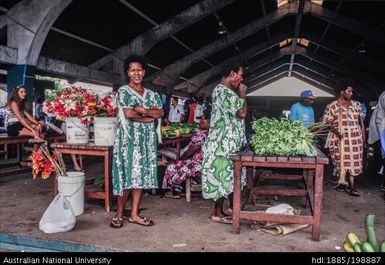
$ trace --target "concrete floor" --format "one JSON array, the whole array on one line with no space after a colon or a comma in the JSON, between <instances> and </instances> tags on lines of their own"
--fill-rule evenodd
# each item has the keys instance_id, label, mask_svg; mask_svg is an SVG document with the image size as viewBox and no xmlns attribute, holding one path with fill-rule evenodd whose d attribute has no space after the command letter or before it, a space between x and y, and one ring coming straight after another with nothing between
<instances>
[{"instance_id":1,"label":"concrete floor","mask_svg":"<svg viewBox=\"0 0 385 265\"><path fill-rule=\"evenodd\" d=\"M354 232L362 239L366 239L366 234L364 228L364 219L369 212L376 215L376 228L378 240L385 240L385 211L383 193L379 191L380 181L362 177L358 184L362 197L352 197L345 193L337 192L329 187L325 180L324 191L324 198L321 223L321 239L318 243L311 240L311 227L285 236L274 236L250 228L250 222L241 222L241 234L231 234L231 225L220 224L212 222L209 218L212 205L212 201L202 200L200 193L194 194L192 203L188 203L183 199L171 199L148 195L144 196L142 203L142 215L147 216L156 222L153 227L147 227L131 224L126 221L122 229L113 229L109 227L110 219L114 216L114 212L106 213L100 200L85 200L85 213L77 218L77 225L72 231L64 233L46 234L39 230L38 225L41 217L53 198L53 179L45 180L40 179L32 180L30 173L20 175L0 178L0 232L44 239L78 243L122 251L213 252L326 252L342 251L340 247L348 232ZM101 163L93 162L97 165L89 165L86 169L87 174L97 171L101 172ZM281 197L278 202L285 203L286 199ZM299 205L292 205L297 209L301 209Z\"/></svg>"}]
</instances>

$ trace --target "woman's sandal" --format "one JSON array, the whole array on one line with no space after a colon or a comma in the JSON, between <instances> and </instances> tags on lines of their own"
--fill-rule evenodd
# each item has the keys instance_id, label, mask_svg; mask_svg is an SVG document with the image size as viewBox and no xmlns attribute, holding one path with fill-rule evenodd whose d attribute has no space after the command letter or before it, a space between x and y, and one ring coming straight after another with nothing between
<instances>
[{"instance_id":1,"label":"woman's sandal","mask_svg":"<svg viewBox=\"0 0 385 265\"><path fill-rule=\"evenodd\" d=\"M347 193L352 196L356 196L356 197L360 196L360 194L357 190L349 188L348 190L347 188Z\"/></svg>"},{"instance_id":2,"label":"woman's sandal","mask_svg":"<svg viewBox=\"0 0 385 265\"><path fill-rule=\"evenodd\" d=\"M112 218L110 225L111 228L121 228L123 225L123 220L122 216L121 218L113 217L115 218Z\"/></svg>"},{"instance_id":3,"label":"woman's sandal","mask_svg":"<svg viewBox=\"0 0 385 265\"><path fill-rule=\"evenodd\" d=\"M337 185L336 190L340 192L344 192L347 191L346 188L346 186L342 184L338 184L340 185Z\"/></svg>"},{"instance_id":4,"label":"woman's sandal","mask_svg":"<svg viewBox=\"0 0 385 265\"><path fill-rule=\"evenodd\" d=\"M177 194L173 194L173 192L169 191L170 192L166 192L164 195L164 197L169 198L176 199L180 199L181 197L181 195Z\"/></svg>"},{"instance_id":5,"label":"woman's sandal","mask_svg":"<svg viewBox=\"0 0 385 265\"><path fill-rule=\"evenodd\" d=\"M128 220L129 223L137 224L139 225L146 226L150 226L154 225L154 222L151 220L145 217L142 218L138 220L134 220L129 217Z\"/></svg>"},{"instance_id":6,"label":"woman's sandal","mask_svg":"<svg viewBox=\"0 0 385 265\"><path fill-rule=\"evenodd\" d=\"M210 217L211 221L225 224L232 224L232 218L228 216L218 217L220 216L212 216Z\"/></svg>"}]
</instances>

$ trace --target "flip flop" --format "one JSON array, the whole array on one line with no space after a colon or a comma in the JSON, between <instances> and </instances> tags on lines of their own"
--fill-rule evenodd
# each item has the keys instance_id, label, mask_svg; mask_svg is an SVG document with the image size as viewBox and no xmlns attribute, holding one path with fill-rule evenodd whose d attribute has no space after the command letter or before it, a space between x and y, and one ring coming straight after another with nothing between
<instances>
[{"instance_id":1,"label":"flip flop","mask_svg":"<svg viewBox=\"0 0 385 265\"><path fill-rule=\"evenodd\" d=\"M360 194L357 190L353 189L347 189L347 192L349 195L359 197L360 195Z\"/></svg>"},{"instance_id":2,"label":"flip flop","mask_svg":"<svg viewBox=\"0 0 385 265\"><path fill-rule=\"evenodd\" d=\"M175 199L180 199L181 197L181 195L177 194L175 195L171 192L167 192L163 195L165 196L163 197Z\"/></svg>"},{"instance_id":3,"label":"flip flop","mask_svg":"<svg viewBox=\"0 0 385 265\"><path fill-rule=\"evenodd\" d=\"M233 213L233 212L232 208L229 208L225 210L225 212L230 214L231 216Z\"/></svg>"},{"instance_id":4,"label":"flip flop","mask_svg":"<svg viewBox=\"0 0 385 265\"><path fill-rule=\"evenodd\" d=\"M110 223L110 227L113 228L121 228L123 225L123 220L122 216L121 218L114 217L114 219L113 217Z\"/></svg>"},{"instance_id":5,"label":"flip flop","mask_svg":"<svg viewBox=\"0 0 385 265\"><path fill-rule=\"evenodd\" d=\"M341 192L345 192L346 190L346 186L342 184L338 184L336 188L337 191Z\"/></svg>"},{"instance_id":6,"label":"flip flop","mask_svg":"<svg viewBox=\"0 0 385 265\"><path fill-rule=\"evenodd\" d=\"M210 220L211 219L214 223L215 222L226 224L232 224L232 218L231 218L227 216L220 217L218 216L211 216Z\"/></svg>"},{"instance_id":7,"label":"flip flop","mask_svg":"<svg viewBox=\"0 0 385 265\"><path fill-rule=\"evenodd\" d=\"M137 221L130 218L128 218L128 222L130 223L137 224L143 226L153 226L154 224L155 223L151 220L145 217L141 218L141 219Z\"/></svg>"}]
</instances>

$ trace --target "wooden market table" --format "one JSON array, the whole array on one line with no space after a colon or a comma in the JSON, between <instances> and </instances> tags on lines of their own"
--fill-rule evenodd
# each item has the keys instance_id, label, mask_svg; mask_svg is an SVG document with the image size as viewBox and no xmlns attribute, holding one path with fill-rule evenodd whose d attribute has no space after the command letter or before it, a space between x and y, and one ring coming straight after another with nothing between
<instances>
[{"instance_id":1,"label":"wooden market table","mask_svg":"<svg viewBox=\"0 0 385 265\"><path fill-rule=\"evenodd\" d=\"M240 220L269 221L279 223L289 223L308 224L312 225L312 240L319 241L320 237L320 226L323 192L323 179L324 165L328 164L330 159L317 148L318 153L316 157L274 157L258 156L248 147L230 156L230 158L234 163L234 189L233 206L232 229L233 233L240 233ZM296 215L270 214L258 212L241 211L241 167L258 167L281 168L303 169L303 176L305 183L305 190L275 189L263 189L256 187L255 189L259 190L259 194L268 195L293 196L306 197L310 205L311 215Z\"/></svg>"},{"instance_id":2,"label":"wooden market table","mask_svg":"<svg viewBox=\"0 0 385 265\"><path fill-rule=\"evenodd\" d=\"M174 153L175 151L176 156L175 160L179 160L180 156L181 148L181 144L186 142L188 143L191 139L192 134L187 134L189 135L184 135L173 137L162 137L162 142L163 143L159 144L159 148L161 148L165 146L175 146Z\"/></svg>"},{"instance_id":3,"label":"wooden market table","mask_svg":"<svg viewBox=\"0 0 385 265\"><path fill-rule=\"evenodd\" d=\"M53 148L57 151L63 154L70 154L92 156L100 156L104 157L104 191L97 191L85 190L85 196L89 198L98 199L104 200L105 204L105 211L110 213L111 207L111 193L110 188L112 167L111 166L112 158L113 146L97 146L93 143L81 144L57 143L52 143L51 146ZM55 195L57 194L58 186L57 180L57 176L55 176Z\"/></svg>"}]
</instances>

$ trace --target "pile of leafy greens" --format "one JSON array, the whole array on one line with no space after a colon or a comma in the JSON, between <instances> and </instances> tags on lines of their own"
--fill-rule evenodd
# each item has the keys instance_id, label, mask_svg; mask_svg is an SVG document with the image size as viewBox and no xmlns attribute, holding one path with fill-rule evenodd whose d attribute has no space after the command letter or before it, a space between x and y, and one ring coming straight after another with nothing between
<instances>
[{"instance_id":1,"label":"pile of leafy greens","mask_svg":"<svg viewBox=\"0 0 385 265\"><path fill-rule=\"evenodd\" d=\"M289 119L283 118L279 120L265 117L253 122L252 127L254 133L251 140L251 144L254 150L257 155L272 156L316 156L317 152L313 144L314 134L310 131L298 121L290 121Z\"/></svg>"}]
</instances>

